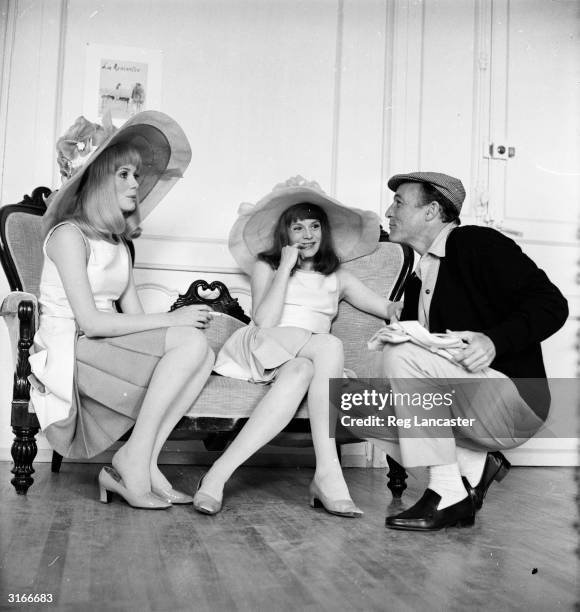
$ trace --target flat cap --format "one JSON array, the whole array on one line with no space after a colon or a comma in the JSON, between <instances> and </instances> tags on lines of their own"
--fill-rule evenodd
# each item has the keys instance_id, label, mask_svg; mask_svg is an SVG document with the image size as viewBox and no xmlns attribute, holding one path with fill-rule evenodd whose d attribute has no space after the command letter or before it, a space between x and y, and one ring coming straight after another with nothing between
<instances>
[{"instance_id":1,"label":"flat cap","mask_svg":"<svg viewBox=\"0 0 580 612\"><path fill-rule=\"evenodd\" d=\"M413 182L426 183L431 185L453 204L459 214L466 196L466 193L462 182L458 179L445 174L434 172L413 172L411 173L395 175L388 180L388 188L395 192L401 184L408 182Z\"/></svg>"}]
</instances>

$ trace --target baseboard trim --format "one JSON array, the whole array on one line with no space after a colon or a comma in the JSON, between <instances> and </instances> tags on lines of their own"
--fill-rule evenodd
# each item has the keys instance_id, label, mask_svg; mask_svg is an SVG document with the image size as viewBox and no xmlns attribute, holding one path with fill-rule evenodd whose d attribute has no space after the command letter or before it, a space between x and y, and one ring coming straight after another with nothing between
<instances>
[{"instance_id":1,"label":"baseboard trim","mask_svg":"<svg viewBox=\"0 0 580 612\"><path fill-rule=\"evenodd\" d=\"M548 447L542 448L537 439L521 447L503 452L514 466L553 466L580 467L579 441L575 439L562 439L560 448ZM245 465L280 467L313 467L315 462L312 448L272 447L268 446L249 460ZM188 443L180 442L169 442L159 458L161 464L172 464L211 465L221 453L206 451L200 442L192 441ZM365 454L344 452L343 448L342 466L362 468L371 467ZM91 459L78 460L64 459L65 463L109 463L116 448L115 444L111 449ZM52 451L48 449L39 449L34 464L51 463ZM9 448L0 448L0 461L13 462Z\"/></svg>"}]
</instances>

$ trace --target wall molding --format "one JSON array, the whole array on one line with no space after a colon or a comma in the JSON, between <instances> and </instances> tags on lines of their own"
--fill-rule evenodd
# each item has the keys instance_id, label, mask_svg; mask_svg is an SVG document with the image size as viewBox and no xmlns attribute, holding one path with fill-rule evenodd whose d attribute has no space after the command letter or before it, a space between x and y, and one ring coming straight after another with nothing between
<instances>
[{"instance_id":1,"label":"wall molding","mask_svg":"<svg viewBox=\"0 0 580 612\"><path fill-rule=\"evenodd\" d=\"M387 183L387 177L391 176L392 143L393 133L393 95L394 73L394 54L395 24L395 3L388 2L386 7L385 24L384 72L382 131L381 172L380 183L383 187ZM382 219L389 205L387 189L383 188L380 191L380 215Z\"/></svg>"},{"instance_id":2,"label":"wall molding","mask_svg":"<svg viewBox=\"0 0 580 612\"><path fill-rule=\"evenodd\" d=\"M580 467L577 438L576 446L560 449L550 448L528 448L524 446L504 452L513 466L542 467ZM161 453L160 464L211 465L218 454L200 449L196 451L172 447L178 442L168 442L169 447ZM295 453L273 447L256 456L254 465L272 465L274 460L282 464L287 461L297 466L304 466L313 463L313 454L305 452L309 449L294 449ZM384 465L369 465L367 457L364 453L357 452L344 454L343 467L357 467L385 469ZM109 462L114 452L114 448L92 460L72 461L66 459L64 463L96 463ZM49 448L39 448L34 464L50 463L53 451ZM12 462L10 448L0 448L0 462ZM266 456L269 460L265 461Z\"/></svg>"},{"instance_id":3,"label":"wall molding","mask_svg":"<svg viewBox=\"0 0 580 612\"><path fill-rule=\"evenodd\" d=\"M196 265L187 265L167 263L162 264L139 261L135 263L134 268L140 270L154 270L169 271L190 272L209 273L233 275L236 274L245 274L240 268L215 266L208 266L204 264Z\"/></svg>"},{"instance_id":4,"label":"wall molding","mask_svg":"<svg viewBox=\"0 0 580 612\"><path fill-rule=\"evenodd\" d=\"M476 0L474 15L474 43L473 66L473 92L472 149L472 162L471 166L472 188L471 206L474 216L478 218L484 214L485 204L489 199L489 161L483 157L483 148L488 136L488 124L490 96L490 71L491 15L491 4L489 0Z\"/></svg>"},{"instance_id":5,"label":"wall molding","mask_svg":"<svg viewBox=\"0 0 580 612\"><path fill-rule=\"evenodd\" d=\"M8 119L8 109L11 80L12 64L14 44L16 31L17 7L17 2L7 2L4 6L3 18L0 22L0 47L2 50L2 63L0 67L0 205L3 204L3 193L7 137Z\"/></svg>"},{"instance_id":6,"label":"wall molding","mask_svg":"<svg viewBox=\"0 0 580 612\"><path fill-rule=\"evenodd\" d=\"M55 144L64 130L62 130L63 87L64 71L66 48L67 23L68 17L68 0L60 0L59 36L56 75L56 97L54 111L54 136L53 141ZM60 173L56 159L56 151L53 154L53 185L58 185L60 181Z\"/></svg>"},{"instance_id":7,"label":"wall molding","mask_svg":"<svg viewBox=\"0 0 580 612\"><path fill-rule=\"evenodd\" d=\"M228 240L224 238L218 238L194 236L180 236L161 234L155 234L143 233L139 240L165 241L172 242L181 242L188 243L190 242L204 244L208 243L211 244L228 245Z\"/></svg>"},{"instance_id":8,"label":"wall molding","mask_svg":"<svg viewBox=\"0 0 580 612\"><path fill-rule=\"evenodd\" d=\"M160 283L152 282L144 282L136 284L138 291L154 291L162 293L171 298L174 299L184 291L183 289L177 289ZM240 294L251 297L251 292L248 287L233 285L229 284L228 287L230 294Z\"/></svg>"},{"instance_id":9,"label":"wall molding","mask_svg":"<svg viewBox=\"0 0 580 612\"><path fill-rule=\"evenodd\" d=\"M517 237L519 238L515 241L521 244L530 245L540 246L557 247L569 247L580 248L580 241L565 241L549 240L527 239L524 237Z\"/></svg>"},{"instance_id":10,"label":"wall molding","mask_svg":"<svg viewBox=\"0 0 580 612\"><path fill-rule=\"evenodd\" d=\"M425 3L408 0L401 0L388 7L387 16L389 20L387 47L385 53L392 56L386 61L385 88L390 87L390 103L386 109L386 123L384 131L388 140L384 147L385 154L389 153L389 158L383 161L384 172L390 175L400 171L406 171L410 168L420 168L421 152L421 143L422 89L424 61L424 52L423 31L425 23ZM383 196L381 215L385 212L387 193ZM392 163L393 154L396 150L396 165Z\"/></svg>"},{"instance_id":11,"label":"wall molding","mask_svg":"<svg viewBox=\"0 0 580 612\"><path fill-rule=\"evenodd\" d=\"M341 102L341 89L343 62L344 15L344 0L338 0L337 7L336 40L334 82L333 107L332 142L331 155L330 188L330 195L336 196L338 181L338 169L340 126Z\"/></svg>"}]
</instances>

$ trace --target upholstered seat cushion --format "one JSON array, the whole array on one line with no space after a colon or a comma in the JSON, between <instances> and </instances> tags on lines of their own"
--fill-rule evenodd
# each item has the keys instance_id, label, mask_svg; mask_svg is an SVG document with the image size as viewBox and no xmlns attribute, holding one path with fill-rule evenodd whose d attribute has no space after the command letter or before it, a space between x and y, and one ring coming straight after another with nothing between
<instances>
[{"instance_id":1,"label":"upholstered seat cushion","mask_svg":"<svg viewBox=\"0 0 580 612\"><path fill-rule=\"evenodd\" d=\"M258 403L270 388L270 385L263 385L221 376L216 374L212 374L195 403L186 416L190 417L241 418L249 417ZM296 416L298 418L308 418L306 402L303 401Z\"/></svg>"}]
</instances>

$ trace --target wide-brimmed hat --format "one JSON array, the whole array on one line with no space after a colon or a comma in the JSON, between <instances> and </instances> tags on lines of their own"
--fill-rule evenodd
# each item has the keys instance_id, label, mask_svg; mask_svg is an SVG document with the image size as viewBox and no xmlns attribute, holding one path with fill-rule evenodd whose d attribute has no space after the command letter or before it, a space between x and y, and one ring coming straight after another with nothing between
<instances>
[{"instance_id":1,"label":"wide-brimmed hat","mask_svg":"<svg viewBox=\"0 0 580 612\"><path fill-rule=\"evenodd\" d=\"M434 172L413 172L411 173L401 174L395 175L388 180L388 186L392 191L396 191L401 184L408 182L413 182L426 183L431 185L449 201L456 209L459 214L466 196L466 193L462 182L458 179L442 173Z\"/></svg>"},{"instance_id":2,"label":"wide-brimmed hat","mask_svg":"<svg viewBox=\"0 0 580 612\"><path fill-rule=\"evenodd\" d=\"M44 218L44 228L50 228L54 219L73 212L76 206L76 197L83 177L92 163L107 149L118 144L128 144L139 152L142 161L139 182L139 207L141 219L145 218L163 198L183 174L191 159L191 150L188 139L179 125L167 115L158 111L144 111L134 115L116 131L112 133L95 149L88 155L80 166L74 169L73 173L49 202Z\"/></svg>"},{"instance_id":3,"label":"wide-brimmed hat","mask_svg":"<svg viewBox=\"0 0 580 612\"><path fill-rule=\"evenodd\" d=\"M273 236L276 225L282 213L293 205L306 202L317 205L325 211L329 220L335 250L342 263L371 253L376 249L380 234L380 221L378 215L373 212L347 207L325 193L316 182L309 182L299 175L275 186L273 190L255 204L242 203L238 211L239 216L229 234L229 248L240 268L250 274L259 253L267 250L273 246Z\"/></svg>"}]
</instances>

